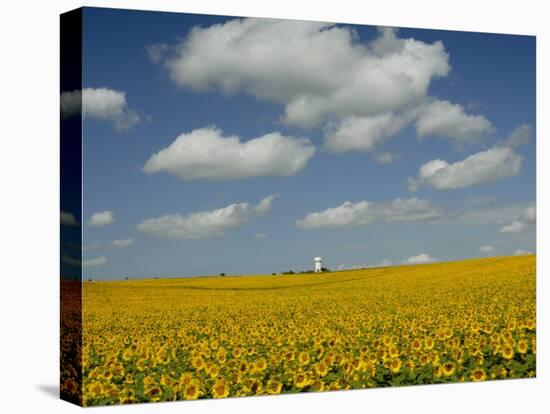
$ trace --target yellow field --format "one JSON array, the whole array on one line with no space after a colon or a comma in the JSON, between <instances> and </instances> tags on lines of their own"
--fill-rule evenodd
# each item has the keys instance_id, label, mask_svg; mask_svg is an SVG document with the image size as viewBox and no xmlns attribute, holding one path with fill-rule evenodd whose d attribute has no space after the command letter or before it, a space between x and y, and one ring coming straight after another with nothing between
<instances>
[{"instance_id":1,"label":"yellow field","mask_svg":"<svg viewBox=\"0 0 550 414\"><path fill-rule=\"evenodd\" d=\"M83 290L83 378L84 404L89 405L286 393L400 385L526 377L535 376L536 365L535 284L535 255L468 260L459 262L300 275L198 278L85 283Z\"/></svg>"}]
</instances>

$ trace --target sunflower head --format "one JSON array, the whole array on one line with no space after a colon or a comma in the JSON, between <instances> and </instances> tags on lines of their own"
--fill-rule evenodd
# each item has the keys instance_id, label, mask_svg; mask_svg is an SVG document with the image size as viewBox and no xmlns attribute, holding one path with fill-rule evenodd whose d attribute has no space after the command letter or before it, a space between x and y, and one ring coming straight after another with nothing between
<instances>
[{"instance_id":1,"label":"sunflower head","mask_svg":"<svg viewBox=\"0 0 550 414\"><path fill-rule=\"evenodd\" d=\"M229 388L227 384L224 380L217 380L212 387L212 394L213 398L224 398L228 397L229 393Z\"/></svg>"},{"instance_id":2,"label":"sunflower head","mask_svg":"<svg viewBox=\"0 0 550 414\"><path fill-rule=\"evenodd\" d=\"M487 379L486 374L484 370L480 368L475 368L477 369L474 369L471 375L471 379L476 382L483 381Z\"/></svg>"}]
</instances>

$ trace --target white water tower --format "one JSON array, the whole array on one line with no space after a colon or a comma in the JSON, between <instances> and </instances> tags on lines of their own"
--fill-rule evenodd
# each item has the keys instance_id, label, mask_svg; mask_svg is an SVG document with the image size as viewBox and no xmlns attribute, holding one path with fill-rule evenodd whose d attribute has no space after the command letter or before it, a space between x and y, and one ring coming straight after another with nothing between
<instances>
[{"instance_id":1,"label":"white water tower","mask_svg":"<svg viewBox=\"0 0 550 414\"><path fill-rule=\"evenodd\" d=\"M316 257L314 258L314 262L315 268L314 266L315 272L316 273L318 273L322 271L322 258L320 257Z\"/></svg>"}]
</instances>

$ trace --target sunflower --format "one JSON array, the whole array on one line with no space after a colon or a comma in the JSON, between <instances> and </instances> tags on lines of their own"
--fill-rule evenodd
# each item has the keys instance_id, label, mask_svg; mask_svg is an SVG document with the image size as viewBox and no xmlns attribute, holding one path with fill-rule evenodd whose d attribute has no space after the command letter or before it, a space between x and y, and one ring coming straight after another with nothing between
<instances>
[{"instance_id":1,"label":"sunflower","mask_svg":"<svg viewBox=\"0 0 550 414\"><path fill-rule=\"evenodd\" d=\"M517 345L517 349L520 354L524 354L526 353L528 349L528 345L526 340L524 339L520 339L522 340L519 340Z\"/></svg>"},{"instance_id":2,"label":"sunflower","mask_svg":"<svg viewBox=\"0 0 550 414\"><path fill-rule=\"evenodd\" d=\"M248 372L248 368L249 368L248 364L244 361L241 361L239 365L238 369L241 374L244 374Z\"/></svg>"},{"instance_id":3,"label":"sunflower","mask_svg":"<svg viewBox=\"0 0 550 414\"><path fill-rule=\"evenodd\" d=\"M160 381L161 385L166 386L171 386L173 383L173 379L168 376L169 375L163 374Z\"/></svg>"},{"instance_id":4,"label":"sunflower","mask_svg":"<svg viewBox=\"0 0 550 414\"><path fill-rule=\"evenodd\" d=\"M162 390L160 387L156 386L152 386L145 391L144 394L148 399L150 401L159 401L162 395Z\"/></svg>"},{"instance_id":5,"label":"sunflower","mask_svg":"<svg viewBox=\"0 0 550 414\"><path fill-rule=\"evenodd\" d=\"M424 342L425 348L427 350L432 350L434 348L435 342L433 339L434 338L426 338Z\"/></svg>"},{"instance_id":6,"label":"sunflower","mask_svg":"<svg viewBox=\"0 0 550 414\"><path fill-rule=\"evenodd\" d=\"M315 372L321 377L327 376L329 368L326 362L322 361L319 361L315 366Z\"/></svg>"},{"instance_id":7,"label":"sunflower","mask_svg":"<svg viewBox=\"0 0 550 414\"><path fill-rule=\"evenodd\" d=\"M296 387L297 388L301 389L309 385L310 382L308 377L303 373L297 373L294 380L294 384Z\"/></svg>"},{"instance_id":8,"label":"sunflower","mask_svg":"<svg viewBox=\"0 0 550 414\"><path fill-rule=\"evenodd\" d=\"M213 398L224 398L228 397L229 393L229 388L227 384L224 380L217 380L212 387L212 394Z\"/></svg>"},{"instance_id":9,"label":"sunflower","mask_svg":"<svg viewBox=\"0 0 550 414\"><path fill-rule=\"evenodd\" d=\"M205 363L201 356L197 356L192 359L192 364L194 368L198 371L204 369L205 367Z\"/></svg>"},{"instance_id":10,"label":"sunflower","mask_svg":"<svg viewBox=\"0 0 550 414\"><path fill-rule=\"evenodd\" d=\"M303 351L299 353L299 361L302 366L307 365L310 361L310 357L308 353Z\"/></svg>"},{"instance_id":11,"label":"sunflower","mask_svg":"<svg viewBox=\"0 0 550 414\"><path fill-rule=\"evenodd\" d=\"M324 391L325 387L324 388L324 383L319 379L315 379L311 384L311 390L314 391Z\"/></svg>"},{"instance_id":12,"label":"sunflower","mask_svg":"<svg viewBox=\"0 0 550 414\"><path fill-rule=\"evenodd\" d=\"M224 365L226 363L227 357L226 353L225 352L221 352L221 354L218 350L218 353L216 355L217 359L220 364L220 365Z\"/></svg>"},{"instance_id":13,"label":"sunflower","mask_svg":"<svg viewBox=\"0 0 550 414\"><path fill-rule=\"evenodd\" d=\"M122 359L125 361L129 361L132 357L132 351L129 349L128 349L124 351L122 355Z\"/></svg>"},{"instance_id":14,"label":"sunflower","mask_svg":"<svg viewBox=\"0 0 550 414\"><path fill-rule=\"evenodd\" d=\"M456 367L454 363L452 362L448 362L442 365L442 371L443 375L448 377L453 375L455 371Z\"/></svg>"},{"instance_id":15,"label":"sunflower","mask_svg":"<svg viewBox=\"0 0 550 414\"><path fill-rule=\"evenodd\" d=\"M475 382L483 381L487 378L486 375L485 371L481 368L478 368L474 369L471 375L471 379Z\"/></svg>"},{"instance_id":16,"label":"sunflower","mask_svg":"<svg viewBox=\"0 0 550 414\"><path fill-rule=\"evenodd\" d=\"M513 358L514 356L514 352L513 348L509 346L505 346L502 350L501 354L504 359L509 360Z\"/></svg>"},{"instance_id":17,"label":"sunflower","mask_svg":"<svg viewBox=\"0 0 550 414\"><path fill-rule=\"evenodd\" d=\"M88 391L91 395L95 397L99 397L103 392L103 388L102 384L98 382L94 382L87 387Z\"/></svg>"},{"instance_id":18,"label":"sunflower","mask_svg":"<svg viewBox=\"0 0 550 414\"><path fill-rule=\"evenodd\" d=\"M254 365L254 372L257 373L263 372L267 367L267 363L265 359L266 358L261 358L257 360Z\"/></svg>"},{"instance_id":19,"label":"sunflower","mask_svg":"<svg viewBox=\"0 0 550 414\"><path fill-rule=\"evenodd\" d=\"M389 367L392 373L397 373L401 370L402 362L399 358L396 358L392 360Z\"/></svg>"},{"instance_id":20,"label":"sunflower","mask_svg":"<svg viewBox=\"0 0 550 414\"><path fill-rule=\"evenodd\" d=\"M397 358L399 355L399 351L396 347L392 346L388 349L389 357L393 359L393 358Z\"/></svg>"},{"instance_id":21,"label":"sunflower","mask_svg":"<svg viewBox=\"0 0 550 414\"><path fill-rule=\"evenodd\" d=\"M185 386L183 394L185 400L194 400L198 399L201 393L198 384L196 380L192 380Z\"/></svg>"},{"instance_id":22,"label":"sunflower","mask_svg":"<svg viewBox=\"0 0 550 414\"><path fill-rule=\"evenodd\" d=\"M270 379L267 384L266 389L269 395L270 394L280 394L282 389L282 383L277 379Z\"/></svg>"},{"instance_id":23,"label":"sunflower","mask_svg":"<svg viewBox=\"0 0 550 414\"><path fill-rule=\"evenodd\" d=\"M250 378L247 382L246 386L250 391L253 394L262 394L263 389L262 388L262 384L259 380L254 378Z\"/></svg>"},{"instance_id":24,"label":"sunflower","mask_svg":"<svg viewBox=\"0 0 550 414\"><path fill-rule=\"evenodd\" d=\"M497 368L496 372L496 376L499 378L506 378L507 374L507 372L506 368L501 366L502 367Z\"/></svg>"},{"instance_id":25,"label":"sunflower","mask_svg":"<svg viewBox=\"0 0 550 414\"><path fill-rule=\"evenodd\" d=\"M216 378L219 374L220 371L217 365L213 364L209 364L206 369L206 371L211 378Z\"/></svg>"},{"instance_id":26,"label":"sunflower","mask_svg":"<svg viewBox=\"0 0 550 414\"><path fill-rule=\"evenodd\" d=\"M186 386L190 384L193 379L193 375L191 373L187 372L184 372L180 377L179 381L182 386Z\"/></svg>"}]
</instances>

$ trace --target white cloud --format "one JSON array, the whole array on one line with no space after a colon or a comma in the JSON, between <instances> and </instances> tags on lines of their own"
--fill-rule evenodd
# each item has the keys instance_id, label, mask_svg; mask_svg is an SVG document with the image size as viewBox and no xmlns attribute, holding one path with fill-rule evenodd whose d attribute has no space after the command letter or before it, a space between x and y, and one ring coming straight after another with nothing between
<instances>
[{"instance_id":1,"label":"white cloud","mask_svg":"<svg viewBox=\"0 0 550 414\"><path fill-rule=\"evenodd\" d=\"M442 210L433 206L430 201L416 198L402 199L398 198L390 202L384 203L374 203L366 201L362 201L354 203L348 201L339 206L321 211L307 214L303 219L297 220L296 225L304 229L327 228L339 228L363 226L376 221L399 222L428 220L437 218L442 216Z\"/></svg>"},{"instance_id":2,"label":"white cloud","mask_svg":"<svg viewBox=\"0 0 550 414\"><path fill-rule=\"evenodd\" d=\"M329 152L338 153L352 151L369 152L373 152L381 146L389 138L401 131L407 121L405 117L389 112L372 116L367 116L359 117L353 116L345 118L336 124L330 124L325 132L325 147Z\"/></svg>"},{"instance_id":3,"label":"white cloud","mask_svg":"<svg viewBox=\"0 0 550 414\"><path fill-rule=\"evenodd\" d=\"M523 157L507 147L496 146L488 150L476 153L467 157L466 159L450 164L446 161L440 159L429 161L420 167L418 178L409 178L408 181L409 190L416 191L420 185L429 185L436 189L441 190L457 189L489 183L517 175L521 168Z\"/></svg>"},{"instance_id":4,"label":"white cloud","mask_svg":"<svg viewBox=\"0 0 550 414\"><path fill-rule=\"evenodd\" d=\"M488 245L483 245L485 246L481 246L479 250L481 254L492 254L496 251L495 247Z\"/></svg>"},{"instance_id":5,"label":"white cloud","mask_svg":"<svg viewBox=\"0 0 550 414\"><path fill-rule=\"evenodd\" d=\"M246 202L232 204L222 208L209 211L196 212L185 216L178 214L167 215L142 221L137 227L138 230L152 236L173 239L199 239L217 236L221 236L225 231L244 226L252 217L267 213L270 209L275 196L271 195L261 200L257 205L253 206Z\"/></svg>"},{"instance_id":6,"label":"white cloud","mask_svg":"<svg viewBox=\"0 0 550 414\"><path fill-rule=\"evenodd\" d=\"M501 233L520 233L524 231L526 227L526 225L522 222L518 221L514 221L510 224L508 224L502 227L500 230Z\"/></svg>"},{"instance_id":7,"label":"white cloud","mask_svg":"<svg viewBox=\"0 0 550 414\"><path fill-rule=\"evenodd\" d=\"M169 51L170 47L168 45L164 44L153 44L151 45L147 45L145 49L150 60L154 63L160 63L164 58Z\"/></svg>"},{"instance_id":8,"label":"white cloud","mask_svg":"<svg viewBox=\"0 0 550 414\"><path fill-rule=\"evenodd\" d=\"M525 255L530 255L534 253L532 252L527 250L519 249L514 252L514 255L518 256Z\"/></svg>"},{"instance_id":9,"label":"white cloud","mask_svg":"<svg viewBox=\"0 0 550 414\"><path fill-rule=\"evenodd\" d=\"M532 229L536 223L536 208L534 204L529 204L518 218L516 216L516 220L512 221L512 223L504 225L500 230L501 233L521 233L529 229Z\"/></svg>"},{"instance_id":10,"label":"white cloud","mask_svg":"<svg viewBox=\"0 0 550 414\"><path fill-rule=\"evenodd\" d=\"M315 147L305 138L286 137L276 132L243 142L236 136L230 136L224 137L221 130L214 127L209 127L182 134L169 146L152 155L142 169L147 173L168 172L183 180L206 179L219 179L224 180L260 176L292 176L305 167L308 161L315 154Z\"/></svg>"},{"instance_id":11,"label":"white cloud","mask_svg":"<svg viewBox=\"0 0 550 414\"><path fill-rule=\"evenodd\" d=\"M513 148L524 145L526 145L529 143L532 131L530 125L526 124L522 124L513 131L508 138L504 141L504 145Z\"/></svg>"},{"instance_id":12,"label":"white cloud","mask_svg":"<svg viewBox=\"0 0 550 414\"><path fill-rule=\"evenodd\" d=\"M374 267L386 267L391 266L394 264L389 259L385 259L383 260Z\"/></svg>"},{"instance_id":13,"label":"white cloud","mask_svg":"<svg viewBox=\"0 0 550 414\"><path fill-rule=\"evenodd\" d=\"M63 92L61 95L61 112L64 119L78 114L82 111L83 118L88 118L112 122L116 129L121 130L129 128L141 120L141 116L132 110L128 108L125 91L118 91L103 87L104 88L84 88L82 94L80 90Z\"/></svg>"},{"instance_id":14,"label":"white cloud","mask_svg":"<svg viewBox=\"0 0 550 414\"><path fill-rule=\"evenodd\" d=\"M530 205L532 206L527 207L524 213L524 219L527 223L532 224L536 222L536 208L534 205Z\"/></svg>"},{"instance_id":15,"label":"white cloud","mask_svg":"<svg viewBox=\"0 0 550 414\"><path fill-rule=\"evenodd\" d=\"M437 259L433 257L432 257L428 254L423 253L415 256L411 256L404 261L405 264L423 264L432 263L436 261L437 261Z\"/></svg>"},{"instance_id":16,"label":"white cloud","mask_svg":"<svg viewBox=\"0 0 550 414\"><path fill-rule=\"evenodd\" d=\"M430 44L410 38L406 39L398 38L394 29L386 28L380 30L380 35L370 44L361 43L356 33L349 27L317 22L247 18L237 19L207 27L194 27L186 38L177 47L176 55L165 62L175 83L197 90L219 89L226 93L244 92L257 98L281 103L284 107L284 122L303 127L316 125L326 117L373 116L417 103L425 98L432 79L445 76L449 71L448 55L440 41Z\"/></svg>"},{"instance_id":17,"label":"white cloud","mask_svg":"<svg viewBox=\"0 0 550 414\"><path fill-rule=\"evenodd\" d=\"M74 214L62 211L60 213L60 222L62 225L69 226L77 226L80 224L74 215Z\"/></svg>"},{"instance_id":18,"label":"white cloud","mask_svg":"<svg viewBox=\"0 0 550 414\"><path fill-rule=\"evenodd\" d=\"M82 262L79 260L66 255L62 256L62 261L70 265L76 266L80 266L82 265L86 267L92 267L105 265L107 263L107 259L103 256L99 256L99 257L93 259L89 259L85 260Z\"/></svg>"},{"instance_id":19,"label":"white cloud","mask_svg":"<svg viewBox=\"0 0 550 414\"><path fill-rule=\"evenodd\" d=\"M279 196L278 194L274 194L266 197L261 200L257 205L253 207L254 211L259 214L264 214L270 210L273 200Z\"/></svg>"},{"instance_id":20,"label":"white cloud","mask_svg":"<svg viewBox=\"0 0 550 414\"><path fill-rule=\"evenodd\" d=\"M114 221L114 216L112 211L105 211L101 212L93 213L87 224L90 226L96 227L100 227L112 224Z\"/></svg>"},{"instance_id":21,"label":"white cloud","mask_svg":"<svg viewBox=\"0 0 550 414\"><path fill-rule=\"evenodd\" d=\"M355 270L367 268L369 266L363 265L349 265L342 264L338 265L336 270Z\"/></svg>"},{"instance_id":22,"label":"white cloud","mask_svg":"<svg viewBox=\"0 0 550 414\"><path fill-rule=\"evenodd\" d=\"M83 261L83 266L86 267L92 267L105 265L107 263L107 259L103 256L99 256L99 257L92 259L87 259Z\"/></svg>"},{"instance_id":23,"label":"white cloud","mask_svg":"<svg viewBox=\"0 0 550 414\"><path fill-rule=\"evenodd\" d=\"M433 136L451 140L454 142L457 147L461 147L479 142L483 138L494 132L494 128L490 122L484 117L480 115L472 115L465 112L464 107L458 104L453 104L447 101L439 101L437 100L424 105L420 112L416 124L417 136L422 137Z\"/></svg>"},{"instance_id":24,"label":"white cloud","mask_svg":"<svg viewBox=\"0 0 550 414\"><path fill-rule=\"evenodd\" d=\"M502 225L518 219L518 217L522 217L525 211L530 204L513 204L509 205L505 204L497 204L494 202L487 204L476 205L463 209L457 208L457 210L449 212L446 218L450 221L456 222L462 225L492 225L497 224Z\"/></svg>"},{"instance_id":25,"label":"white cloud","mask_svg":"<svg viewBox=\"0 0 550 414\"><path fill-rule=\"evenodd\" d=\"M256 238L263 239L268 237L268 234L266 233L257 233L255 236Z\"/></svg>"},{"instance_id":26,"label":"white cloud","mask_svg":"<svg viewBox=\"0 0 550 414\"><path fill-rule=\"evenodd\" d=\"M458 104L453 104L447 101L434 100L428 103L424 103L412 108L405 108L397 112L389 111L369 116L348 116L336 123L329 123L325 133L325 147L330 151L336 153L349 151L372 152L382 146L387 140L401 131L412 122L416 122L416 131L419 138L434 136L452 141L456 148L462 148L468 145L474 144L493 133L495 129L484 116L467 114L462 106Z\"/></svg>"},{"instance_id":27,"label":"white cloud","mask_svg":"<svg viewBox=\"0 0 550 414\"><path fill-rule=\"evenodd\" d=\"M389 164L399 158L399 154L392 153L388 152L378 152L380 153L375 153L372 157L372 158L376 163L381 164Z\"/></svg>"},{"instance_id":28,"label":"white cloud","mask_svg":"<svg viewBox=\"0 0 550 414\"><path fill-rule=\"evenodd\" d=\"M126 248L130 246L134 243L134 239L132 238L127 238L129 239L114 240L111 242L111 246L118 249Z\"/></svg>"}]
</instances>

